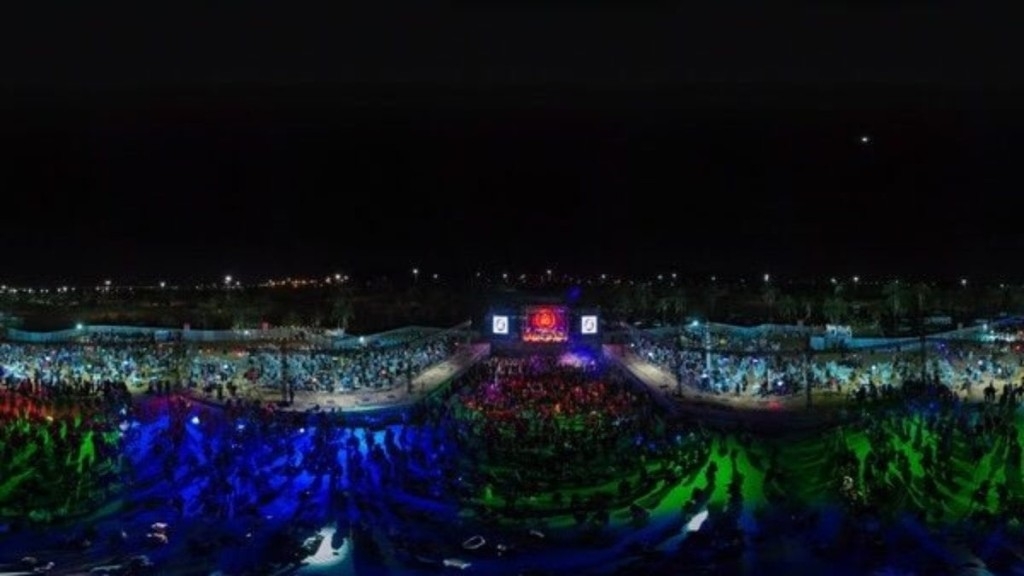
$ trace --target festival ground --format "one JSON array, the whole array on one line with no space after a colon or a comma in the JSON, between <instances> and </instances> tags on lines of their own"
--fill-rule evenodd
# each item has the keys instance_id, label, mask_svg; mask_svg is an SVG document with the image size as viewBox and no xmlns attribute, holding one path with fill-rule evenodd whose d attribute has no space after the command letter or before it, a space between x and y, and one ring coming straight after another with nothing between
<instances>
[{"instance_id":1,"label":"festival ground","mask_svg":"<svg viewBox=\"0 0 1024 576\"><path fill-rule=\"evenodd\" d=\"M6 524L0 540L1 561L13 567L24 554L55 562L52 574L79 574L141 552L153 559L159 574L214 574L328 573L337 574L434 573L446 563L482 574L571 573L582 574L677 573L681 565L696 573L966 573L1010 573L1024 566L1017 543L1021 535L1021 417L1014 407L947 405L930 400L904 405L875 405L871 414L828 429L764 435L716 430L671 417L662 435L633 446L625 466L609 476L603 466L591 470L593 481L555 487L541 482L548 473L535 462L475 461L476 446L452 437L441 423L447 412L434 393L488 355L485 347L476 347L424 372L408 395L355 398L351 405L337 403L338 396L299 396L289 409L302 419L264 427L248 417L232 421L214 401L177 405L169 398L139 396L140 416L128 429L123 455L133 473L130 485L114 487L89 511L43 526ZM674 384L650 365L627 357L621 364L653 392L648 399L722 410L794 415L808 412L802 394L788 401L674 393ZM310 408L333 406L342 411L408 405L427 399L433 411L425 423L343 427L325 424ZM170 523L171 542L155 545L144 537L155 521ZM324 442L345 468L340 476L317 464ZM845 400L814 395L813 413L847 405ZM313 537L300 565L273 550L292 550ZM2 488L9 496L20 488L8 478ZM226 479L228 491L213 488Z\"/></svg>"},{"instance_id":2,"label":"festival ground","mask_svg":"<svg viewBox=\"0 0 1024 576\"><path fill-rule=\"evenodd\" d=\"M838 411L852 403L851 395L813 388L810 400L804 395L758 397L753 395L710 394L679 383L678 379L664 368L651 363L630 352L625 346L608 344L602 347L605 357L620 365L645 386L658 404L679 417L692 416L721 417L723 413L732 413L738 419L745 418L752 422L773 422L771 414L778 414L787 424L800 426L801 422L834 422ZM492 353L489 343L477 343L460 347L458 354L426 370L414 378L412 386L345 394L319 393L298 389L291 403L284 402L280 388L260 388L246 387L239 397L275 405L279 410L304 412L314 410L349 412L370 412L411 406L435 392L442 385L449 382ZM967 390L957 390L957 396L967 402L984 403L984 393L979 385ZM193 397L206 403L223 404L213 393L204 394L194 389ZM1015 381L1016 376L1006 378L994 377L993 381L997 389ZM133 394L142 394L146 391L140 386L132 390Z\"/></svg>"}]
</instances>

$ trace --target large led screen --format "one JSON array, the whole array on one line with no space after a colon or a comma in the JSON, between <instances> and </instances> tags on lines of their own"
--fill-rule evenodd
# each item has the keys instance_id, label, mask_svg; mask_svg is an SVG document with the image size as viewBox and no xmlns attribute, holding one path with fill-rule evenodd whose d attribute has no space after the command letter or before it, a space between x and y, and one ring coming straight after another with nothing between
<instances>
[{"instance_id":1,"label":"large led screen","mask_svg":"<svg viewBox=\"0 0 1024 576\"><path fill-rule=\"evenodd\" d=\"M496 315L492 317L492 333L498 335L509 335L509 318L505 315Z\"/></svg>"},{"instance_id":2,"label":"large led screen","mask_svg":"<svg viewBox=\"0 0 1024 576\"><path fill-rule=\"evenodd\" d=\"M524 308L523 323L521 332L523 342L555 343L569 341L568 311L564 307L552 306L532 306Z\"/></svg>"},{"instance_id":3,"label":"large led screen","mask_svg":"<svg viewBox=\"0 0 1024 576\"><path fill-rule=\"evenodd\" d=\"M598 332L598 317L595 315L583 315L581 318L581 334L586 335L596 335Z\"/></svg>"}]
</instances>

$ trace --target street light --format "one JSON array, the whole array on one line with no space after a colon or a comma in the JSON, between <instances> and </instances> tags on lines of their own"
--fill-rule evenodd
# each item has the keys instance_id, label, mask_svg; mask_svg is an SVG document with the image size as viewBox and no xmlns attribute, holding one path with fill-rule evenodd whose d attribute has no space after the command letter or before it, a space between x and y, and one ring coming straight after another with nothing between
<instances>
[{"instance_id":1,"label":"street light","mask_svg":"<svg viewBox=\"0 0 1024 576\"><path fill-rule=\"evenodd\" d=\"M418 280L419 270L418 268L412 268L412 273L414 277L414 284L418 284Z\"/></svg>"}]
</instances>

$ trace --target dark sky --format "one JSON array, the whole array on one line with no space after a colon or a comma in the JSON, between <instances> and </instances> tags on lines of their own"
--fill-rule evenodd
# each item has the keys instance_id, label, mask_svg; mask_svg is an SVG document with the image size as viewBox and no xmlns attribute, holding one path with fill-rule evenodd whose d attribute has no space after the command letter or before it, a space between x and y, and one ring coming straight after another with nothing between
<instances>
[{"instance_id":1,"label":"dark sky","mask_svg":"<svg viewBox=\"0 0 1024 576\"><path fill-rule=\"evenodd\" d=\"M1 30L0 129L5 281L242 276L419 267L454 272L527 266L587 270L809 275L843 273L1023 278L1017 263L1024 241L1020 228L1024 78L1018 74L1020 48L1012 15L954 10L937 3L823 4L810 11L752 9L739 3L706 8L658 6L614 10L603 4L563 3L556 9L493 3L483 8L451 4L383 2L373 12L251 7L235 14L142 8L135 14L104 14L85 5L8 21Z\"/></svg>"}]
</instances>

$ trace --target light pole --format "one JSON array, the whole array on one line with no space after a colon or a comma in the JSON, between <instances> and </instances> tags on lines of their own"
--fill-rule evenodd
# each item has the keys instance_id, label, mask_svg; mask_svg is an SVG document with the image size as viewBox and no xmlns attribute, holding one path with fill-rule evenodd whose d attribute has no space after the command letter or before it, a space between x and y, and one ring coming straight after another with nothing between
<instances>
[{"instance_id":1,"label":"light pole","mask_svg":"<svg viewBox=\"0 0 1024 576\"><path fill-rule=\"evenodd\" d=\"M705 367L710 381L712 371L711 350L712 342L711 344L710 326L710 322L704 322L704 333L705 355Z\"/></svg>"},{"instance_id":2,"label":"light pole","mask_svg":"<svg viewBox=\"0 0 1024 576\"><path fill-rule=\"evenodd\" d=\"M413 267L412 272L414 279L414 284L418 284L419 269L418 268L414 268Z\"/></svg>"},{"instance_id":3,"label":"light pole","mask_svg":"<svg viewBox=\"0 0 1024 576\"><path fill-rule=\"evenodd\" d=\"M808 336L806 342L803 358L804 380L806 399L806 407L809 411L812 406L811 377L809 360L810 356L810 336Z\"/></svg>"}]
</instances>

